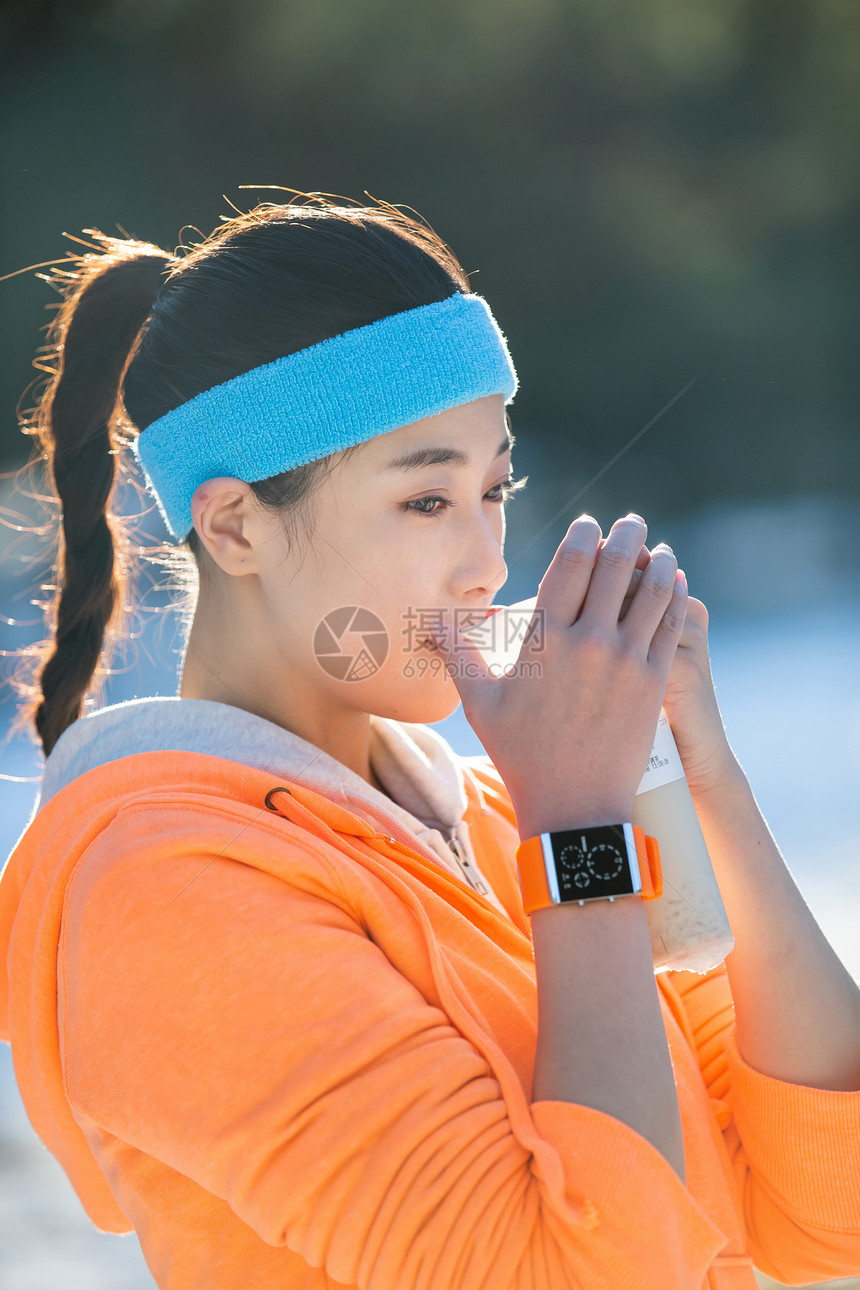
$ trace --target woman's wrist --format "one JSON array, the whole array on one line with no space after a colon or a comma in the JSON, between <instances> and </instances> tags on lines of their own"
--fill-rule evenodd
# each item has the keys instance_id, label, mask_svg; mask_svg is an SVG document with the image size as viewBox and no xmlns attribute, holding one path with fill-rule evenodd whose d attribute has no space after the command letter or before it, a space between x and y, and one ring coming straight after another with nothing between
<instances>
[{"instance_id":1,"label":"woman's wrist","mask_svg":"<svg viewBox=\"0 0 860 1290\"><path fill-rule=\"evenodd\" d=\"M749 790L750 786L746 775L731 748L727 745L723 754L712 762L707 771L694 776L688 774L687 781L694 803L710 804L726 796L736 795L738 791Z\"/></svg>"},{"instance_id":2,"label":"woman's wrist","mask_svg":"<svg viewBox=\"0 0 860 1290\"><path fill-rule=\"evenodd\" d=\"M518 830L521 842L544 833L574 830L578 828L599 827L631 822L632 803L592 807L583 805L565 807L554 801L543 808L532 806L521 814L515 810Z\"/></svg>"}]
</instances>

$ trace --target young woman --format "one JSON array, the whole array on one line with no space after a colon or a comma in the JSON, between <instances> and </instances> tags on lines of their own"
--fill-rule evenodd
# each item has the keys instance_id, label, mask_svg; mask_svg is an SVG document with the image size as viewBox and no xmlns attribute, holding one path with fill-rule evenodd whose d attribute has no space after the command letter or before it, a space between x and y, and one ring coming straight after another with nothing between
<instances>
[{"instance_id":1,"label":"young woman","mask_svg":"<svg viewBox=\"0 0 860 1290\"><path fill-rule=\"evenodd\" d=\"M671 550L645 547L646 524L631 513L603 533L589 515L571 523L538 589L544 628L540 666L494 679L462 629L481 618L506 579L504 499L514 488L508 415L517 380L503 334L447 245L423 225L389 206L340 205L315 195L234 218L183 256L104 234L62 279L66 297L53 331L58 366L36 424L62 510L62 553L52 647L31 714L47 758L39 803L0 880L0 1020L29 1116L101 1231L136 1231L157 1285L174 1290L354 1286L367 1290L755 1289L752 1263L783 1281L860 1272L860 993L810 916L768 832L724 733L708 667L706 607L689 596ZM735 935L735 950L710 974L654 973L642 892L525 908L521 843L554 832L627 825L663 703L668 711ZM177 695L81 710L121 604L128 543L109 505L118 459L131 446L175 542L193 557L200 581ZM488 755L462 758L431 727L461 702Z\"/></svg>"}]
</instances>

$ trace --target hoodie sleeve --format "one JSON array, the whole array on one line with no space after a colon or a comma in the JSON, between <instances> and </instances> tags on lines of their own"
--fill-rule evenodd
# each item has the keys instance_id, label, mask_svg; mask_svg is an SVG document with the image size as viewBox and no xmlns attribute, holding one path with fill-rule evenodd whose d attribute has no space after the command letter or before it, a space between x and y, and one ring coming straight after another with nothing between
<instances>
[{"instance_id":1,"label":"hoodie sleeve","mask_svg":"<svg viewBox=\"0 0 860 1290\"><path fill-rule=\"evenodd\" d=\"M696 1054L703 1079L716 1107L742 1200L748 1248L756 1266L767 1275L788 1284L828 1280L860 1274L860 1091L834 1091L792 1084L761 1073L746 1063L737 1047L734 1008L725 961L704 975L681 971L666 974L681 999L689 1024L688 1039Z\"/></svg>"},{"instance_id":2,"label":"hoodie sleeve","mask_svg":"<svg viewBox=\"0 0 860 1290\"><path fill-rule=\"evenodd\" d=\"M697 1290L726 1237L706 1216L661 1153L625 1123L592 1108L560 1102L523 1103L537 1151L524 1146L493 1064L374 943L371 926L350 905L337 879L338 849L308 834L285 839L228 811L134 807L122 810L86 853L67 892L58 973L64 1092L96 1151L107 1134L164 1163L220 1198L265 1242L290 1249L338 1283L373 1290L404 1286L433 1290L559 1290Z\"/></svg>"}]
</instances>

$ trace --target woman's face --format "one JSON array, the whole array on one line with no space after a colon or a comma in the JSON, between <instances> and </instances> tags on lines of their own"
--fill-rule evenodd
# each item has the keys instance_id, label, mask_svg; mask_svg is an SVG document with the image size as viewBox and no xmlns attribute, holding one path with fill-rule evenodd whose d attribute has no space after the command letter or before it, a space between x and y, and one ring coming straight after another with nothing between
<instances>
[{"instance_id":1,"label":"woman's face","mask_svg":"<svg viewBox=\"0 0 860 1290\"><path fill-rule=\"evenodd\" d=\"M503 484L511 478L511 456L503 396L498 393L440 413L360 444L349 457L341 458L308 500L306 533L299 522L292 543L285 538L279 518L248 507L242 529L247 548L233 571L254 575L228 579L241 598L231 612L234 653L247 641L247 666L256 673L250 684L302 692L312 709L355 709L405 721L438 722L455 711L460 698L439 654L426 644L433 626L444 620L462 628L481 618L508 576L503 554L505 525ZM396 466L399 457L433 449L463 454L468 462ZM195 496L206 494L211 485L203 485Z\"/></svg>"}]
</instances>

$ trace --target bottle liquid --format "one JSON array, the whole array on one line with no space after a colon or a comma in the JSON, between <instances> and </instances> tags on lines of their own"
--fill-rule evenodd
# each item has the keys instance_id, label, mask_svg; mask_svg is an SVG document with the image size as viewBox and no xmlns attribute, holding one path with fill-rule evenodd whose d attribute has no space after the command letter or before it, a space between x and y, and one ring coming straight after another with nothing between
<instances>
[{"instance_id":1,"label":"bottle liquid","mask_svg":"<svg viewBox=\"0 0 860 1290\"><path fill-rule=\"evenodd\" d=\"M682 969L702 974L719 964L734 947L734 940L666 712L661 708L649 761L634 798L630 820L658 839L663 877L662 896L645 902L655 972ZM530 634L537 596L506 606L492 606L483 621L461 633L479 649L494 677L509 675L518 666L532 668L539 664L543 627L538 617ZM527 638L532 642L519 659L522 645Z\"/></svg>"}]
</instances>

